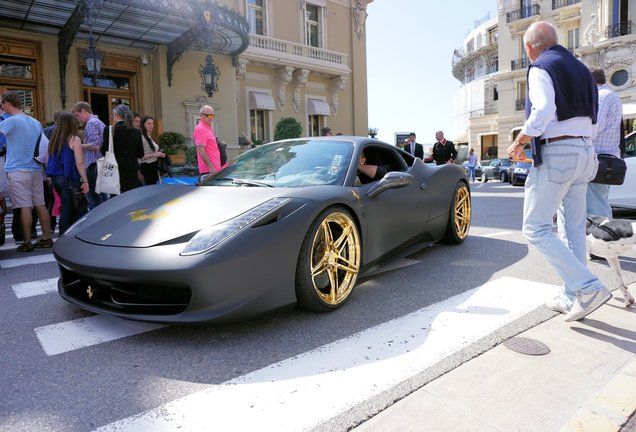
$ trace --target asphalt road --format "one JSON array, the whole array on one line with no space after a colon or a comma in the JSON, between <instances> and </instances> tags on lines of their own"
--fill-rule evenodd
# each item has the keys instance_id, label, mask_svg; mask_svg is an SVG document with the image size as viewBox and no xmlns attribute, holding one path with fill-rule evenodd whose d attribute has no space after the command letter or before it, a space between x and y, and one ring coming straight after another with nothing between
<instances>
[{"instance_id":1,"label":"asphalt road","mask_svg":"<svg viewBox=\"0 0 636 432\"><path fill-rule=\"evenodd\" d=\"M165 327L107 341L82 344L76 333L62 334L61 339L78 345L54 354L46 351L42 335L57 330L62 323L78 322L85 326L94 315L65 302L54 292L19 297L15 290L22 284L57 277L56 263L50 260L50 251L39 251L32 254L17 254L13 245L0 247L0 313L2 325L0 338L0 431L87 431L111 424L211 387L232 381L280 362L300 357L304 354L413 313L504 277L555 285L561 282L538 253L528 247L520 232L524 188L493 181L472 184L473 219L469 238L460 246L437 245L408 257L408 265L381 273L360 283L345 307L328 314L317 314L296 310L285 311L239 324L220 327ZM537 309L515 323L516 331L522 331L545 319L544 312ZM632 255L622 264L628 284L636 280L636 259ZM491 333L470 347L473 352L485 351L498 336ZM347 430L352 419L336 417L329 422L330 430ZM604 280L612 281L606 267L598 265L594 268ZM356 409L363 415L374 408L361 403ZM272 430L265 423L260 430ZM456 366L457 358L448 358Z\"/></svg>"}]
</instances>

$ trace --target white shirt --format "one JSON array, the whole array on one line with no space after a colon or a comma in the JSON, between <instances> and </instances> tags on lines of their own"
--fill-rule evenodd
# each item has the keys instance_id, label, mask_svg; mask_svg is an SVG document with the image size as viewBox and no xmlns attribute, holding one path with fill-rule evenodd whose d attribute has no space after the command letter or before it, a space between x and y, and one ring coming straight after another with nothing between
<instances>
[{"instance_id":1,"label":"white shirt","mask_svg":"<svg viewBox=\"0 0 636 432\"><path fill-rule=\"evenodd\" d=\"M529 72L528 81L529 96L532 106L530 114L521 131L525 135L544 138L551 138L566 135L591 137L594 132L594 126L590 117L575 117L562 121L558 121L556 113L555 93L553 83L548 72L538 67L532 67Z\"/></svg>"}]
</instances>

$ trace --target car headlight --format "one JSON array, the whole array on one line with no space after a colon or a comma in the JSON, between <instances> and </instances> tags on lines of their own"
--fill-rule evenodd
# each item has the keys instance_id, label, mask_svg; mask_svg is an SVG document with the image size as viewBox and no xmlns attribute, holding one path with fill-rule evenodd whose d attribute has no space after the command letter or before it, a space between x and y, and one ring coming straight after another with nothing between
<instances>
[{"instance_id":1,"label":"car headlight","mask_svg":"<svg viewBox=\"0 0 636 432\"><path fill-rule=\"evenodd\" d=\"M523 168L515 168L514 171L515 174L527 174L528 170Z\"/></svg>"},{"instance_id":2,"label":"car headlight","mask_svg":"<svg viewBox=\"0 0 636 432\"><path fill-rule=\"evenodd\" d=\"M185 256L197 254L207 251L226 240L263 217L284 205L291 198L274 198L230 220L203 229L194 236L180 253L180 255Z\"/></svg>"}]
</instances>

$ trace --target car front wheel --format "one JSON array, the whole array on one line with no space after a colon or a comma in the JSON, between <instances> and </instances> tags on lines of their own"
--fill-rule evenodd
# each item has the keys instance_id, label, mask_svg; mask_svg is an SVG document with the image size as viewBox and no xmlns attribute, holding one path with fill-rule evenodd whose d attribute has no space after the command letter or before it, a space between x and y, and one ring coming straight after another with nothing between
<instances>
[{"instance_id":1,"label":"car front wheel","mask_svg":"<svg viewBox=\"0 0 636 432\"><path fill-rule=\"evenodd\" d=\"M467 236L470 227L472 210L470 193L466 184L461 181L457 184L451 206L450 213L444 240L445 243L458 244L462 243Z\"/></svg>"},{"instance_id":2,"label":"car front wheel","mask_svg":"<svg viewBox=\"0 0 636 432\"><path fill-rule=\"evenodd\" d=\"M299 256L296 273L296 293L299 306L305 309L318 312L324 312L336 309L346 302L355 285L360 268L361 257L360 240L357 225L347 210L338 207L325 210L313 223L303 242Z\"/></svg>"},{"instance_id":3,"label":"car front wheel","mask_svg":"<svg viewBox=\"0 0 636 432\"><path fill-rule=\"evenodd\" d=\"M505 172L501 172L500 177L500 181L503 182L507 182L507 176Z\"/></svg>"},{"instance_id":4,"label":"car front wheel","mask_svg":"<svg viewBox=\"0 0 636 432\"><path fill-rule=\"evenodd\" d=\"M488 178L486 173L484 172L483 171L481 179L484 183L488 181Z\"/></svg>"}]
</instances>

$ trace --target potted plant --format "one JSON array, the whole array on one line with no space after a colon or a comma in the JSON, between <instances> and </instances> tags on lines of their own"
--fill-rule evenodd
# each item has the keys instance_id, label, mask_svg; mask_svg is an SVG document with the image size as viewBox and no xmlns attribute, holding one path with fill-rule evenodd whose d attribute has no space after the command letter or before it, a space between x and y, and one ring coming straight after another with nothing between
<instances>
[{"instance_id":1,"label":"potted plant","mask_svg":"<svg viewBox=\"0 0 636 432\"><path fill-rule=\"evenodd\" d=\"M280 119L275 128L274 136L274 140L279 140L291 138L299 138L302 134L302 126L299 121L292 117L286 117Z\"/></svg>"},{"instance_id":2,"label":"potted plant","mask_svg":"<svg viewBox=\"0 0 636 432\"><path fill-rule=\"evenodd\" d=\"M187 148L186 143L186 137L181 133L174 131L165 131L159 137L159 145L160 149L170 156L173 164L184 164L186 161L186 157L185 152Z\"/></svg>"}]
</instances>

